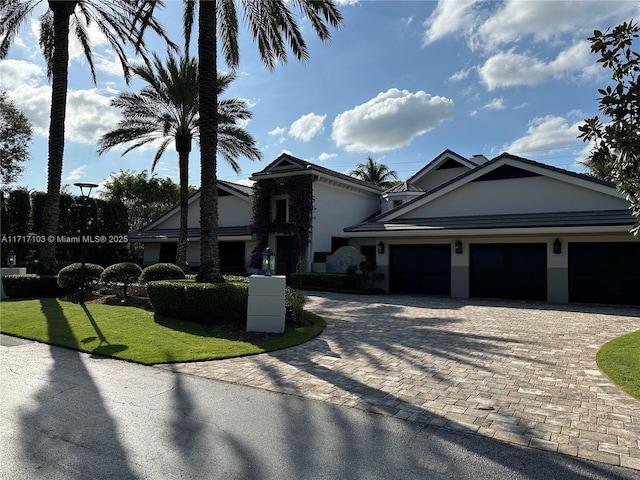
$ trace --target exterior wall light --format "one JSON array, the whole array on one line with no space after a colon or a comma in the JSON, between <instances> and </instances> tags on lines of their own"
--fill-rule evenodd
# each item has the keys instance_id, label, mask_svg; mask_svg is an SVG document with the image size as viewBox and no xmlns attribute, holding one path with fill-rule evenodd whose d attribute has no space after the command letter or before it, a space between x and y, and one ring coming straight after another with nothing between
<instances>
[{"instance_id":1,"label":"exterior wall light","mask_svg":"<svg viewBox=\"0 0 640 480\"><path fill-rule=\"evenodd\" d=\"M12 250L8 253L7 258L7 266L10 268L14 268L17 262L17 258L16 253Z\"/></svg>"},{"instance_id":2,"label":"exterior wall light","mask_svg":"<svg viewBox=\"0 0 640 480\"><path fill-rule=\"evenodd\" d=\"M385 252L385 245L382 241L378 243L377 248L377 252L380 254L384 254Z\"/></svg>"},{"instance_id":3,"label":"exterior wall light","mask_svg":"<svg viewBox=\"0 0 640 480\"><path fill-rule=\"evenodd\" d=\"M556 254L561 254L562 252L562 245L560 239L555 239L553 243L553 253Z\"/></svg>"},{"instance_id":4,"label":"exterior wall light","mask_svg":"<svg viewBox=\"0 0 640 480\"><path fill-rule=\"evenodd\" d=\"M263 259L262 264L265 276L271 276L275 271L275 255L273 251L269 247L262 253Z\"/></svg>"},{"instance_id":5,"label":"exterior wall light","mask_svg":"<svg viewBox=\"0 0 640 480\"><path fill-rule=\"evenodd\" d=\"M457 240L454 245L456 255L457 254L462 254L463 252L463 245L461 241L459 240Z\"/></svg>"}]
</instances>

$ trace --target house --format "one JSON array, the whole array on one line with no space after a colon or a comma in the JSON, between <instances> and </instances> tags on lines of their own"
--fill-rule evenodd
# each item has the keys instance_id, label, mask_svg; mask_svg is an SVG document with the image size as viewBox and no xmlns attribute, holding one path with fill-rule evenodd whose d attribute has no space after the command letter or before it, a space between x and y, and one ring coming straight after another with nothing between
<instances>
[{"instance_id":1,"label":"house","mask_svg":"<svg viewBox=\"0 0 640 480\"><path fill-rule=\"evenodd\" d=\"M389 292L443 295L465 298L484 297L565 302L590 302L640 304L640 294L636 279L640 266L640 243L628 231L635 222L626 200L610 183L505 153L491 160L480 155L467 158L447 149L406 181L384 191L370 184L284 153L250 179L256 181L252 189L220 181L220 252L222 269L250 270L267 244L276 252L277 272L288 275L294 271L310 271L318 254L335 252L340 246L354 246L377 265L377 271L385 276L378 286ZM145 264L174 258L179 214L177 207L132 236L132 240L145 241ZM188 262L195 267L198 263L198 241L199 195L190 198Z\"/></svg>"},{"instance_id":2,"label":"house","mask_svg":"<svg viewBox=\"0 0 640 480\"><path fill-rule=\"evenodd\" d=\"M610 184L586 175L570 172L505 153L489 161L481 156L467 160L450 151L445 151L405 183L412 188L405 191L387 191L381 197L391 202L396 195L400 201L373 218L345 228L345 236L351 239L373 238L377 246L376 262L379 271L385 274L384 289L391 292L437 294L464 298L475 297L505 298L557 302L590 302L640 304L637 274L640 268L640 243L628 232L634 222L627 200Z\"/></svg>"},{"instance_id":3,"label":"house","mask_svg":"<svg viewBox=\"0 0 640 480\"><path fill-rule=\"evenodd\" d=\"M226 272L244 272L246 268L246 261L257 243L252 234L252 188L246 186L218 180L219 224L219 250L221 269ZM140 230L129 234L129 241L144 243L143 266L161 262L175 263L180 219L180 209L177 205ZM189 199L187 261L189 265L197 267L200 261L199 243L200 231L199 225L200 211L199 207L200 191L191 195Z\"/></svg>"}]
</instances>

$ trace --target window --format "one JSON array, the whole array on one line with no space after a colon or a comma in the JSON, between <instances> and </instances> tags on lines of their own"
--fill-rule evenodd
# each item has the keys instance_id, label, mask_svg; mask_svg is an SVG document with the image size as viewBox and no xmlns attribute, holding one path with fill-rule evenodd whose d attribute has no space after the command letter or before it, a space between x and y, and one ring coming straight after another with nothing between
<instances>
[{"instance_id":1,"label":"window","mask_svg":"<svg viewBox=\"0 0 640 480\"><path fill-rule=\"evenodd\" d=\"M284 223L288 222L287 198L275 199L274 220L275 223Z\"/></svg>"}]
</instances>

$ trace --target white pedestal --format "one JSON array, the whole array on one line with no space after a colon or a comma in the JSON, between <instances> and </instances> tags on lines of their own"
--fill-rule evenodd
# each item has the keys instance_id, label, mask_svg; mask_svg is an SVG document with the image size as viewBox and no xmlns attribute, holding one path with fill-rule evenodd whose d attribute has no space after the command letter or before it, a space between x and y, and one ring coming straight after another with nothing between
<instances>
[{"instance_id":1,"label":"white pedestal","mask_svg":"<svg viewBox=\"0 0 640 480\"><path fill-rule=\"evenodd\" d=\"M7 275L22 274L26 274L26 268L22 267L15 267L13 268L0 268L0 298L8 298L4 291L4 288L2 283L1 278Z\"/></svg>"},{"instance_id":2,"label":"white pedestal","mask_svg":"<svg viewBox=\"0 0 640 480\"><path fill-rule=\"evenodd\" d=\"M248 312L247 317L247 331L282 333L285 329L285 294L286 276L274 276L252 275L249 280Z\"/></svg>"}]
</instances>

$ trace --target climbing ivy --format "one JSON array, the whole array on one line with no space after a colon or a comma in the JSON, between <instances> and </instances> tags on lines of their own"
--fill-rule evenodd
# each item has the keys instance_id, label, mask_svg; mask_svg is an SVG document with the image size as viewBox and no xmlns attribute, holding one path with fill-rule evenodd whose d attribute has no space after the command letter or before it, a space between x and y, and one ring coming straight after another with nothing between
<instances>
[{"instance_id":1,"label":"climbing ivy","mask_svg":"<svg viewBox=\"0 0 640 480\"><path fill-rule=\"evenodd\" d=\"M259 180L254 184L253 207L253 230L259 241L258 245L252 253L251 266L259 267L262 253L267 246L269 233L278 233L292 236L294 240L294 253L297 259L304 258L309 241L311 231L313 212L313 186L311 174L274 179ZM288 200L289 221L285 223L276 223L272 221L271 200L273 196L286 195Z\"/></svg>"}]
</instances>

